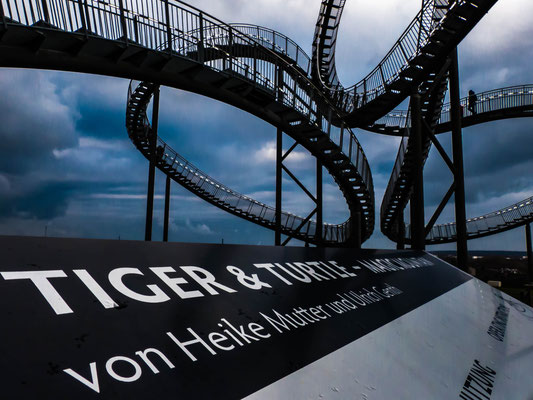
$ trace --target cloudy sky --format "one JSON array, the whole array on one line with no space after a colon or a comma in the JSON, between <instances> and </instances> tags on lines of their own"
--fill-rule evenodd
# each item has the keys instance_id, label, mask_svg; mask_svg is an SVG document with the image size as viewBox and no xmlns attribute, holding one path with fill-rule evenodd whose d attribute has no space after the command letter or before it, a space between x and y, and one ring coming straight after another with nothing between
<instances>
[{"instance_id":1,"label":"cloudy sky","mask_svg":"<svg viewBox=\"0 0 533 400\"><path fill-rule=\"evenodd\" d=\"M2 120L0 127L0 234L50 236L100 238L143 239L148 164L129 141L124 125L128 81L116 78L62 72L2 69L0 73L0 109ZM162 88L159 134L176 150L216 179L238 191L274 205L274 152L275 128L242 111L210 99L173 89ZM501 121L464 129L464 146L468 216L477 216L503 207L533 195L533 134L533 120L521 119L510 121ZM459 49L461 88L463 95L471 88L477 92L506 86L533 83L531 64L533 57L533 2L529 0L500 0L461 45ZM382 0L376 2L349 0L346 6L337 47L337 64L340 77L346 86L355 83L377 64L418 11L420 0ZM176 183L172 187L170 240L177 241L273 244L273 232L227 214L195 197ZM190 3L227 22L244 22L273 28L288 35L309 53L320 0L191 0ZM356 130L373 170L378 213L398 147L397 139ZM426 219L430 216L451 182L451 175L437 155L432 152L425 168ZM468 242L471 249L524 250L523 227L503 234ZM325 181L325 221L336 223L344 221L348 214L342 196L329 176ZM313 205L294 184L285 180L284 209L304 215ZM312 187L314 162L301 148L287 161L297 175ZM154 217L154 239L161 240L164 176L158 172ZM380 233L378 219L374 236L363 245L370 248L389 248L395 246ZM439 222L453 221L452 205L445 210ZM439 139L449 149L450 137L444 133ZM452 249L452 244L437 249Z\"/></svg>"}]
</instances>

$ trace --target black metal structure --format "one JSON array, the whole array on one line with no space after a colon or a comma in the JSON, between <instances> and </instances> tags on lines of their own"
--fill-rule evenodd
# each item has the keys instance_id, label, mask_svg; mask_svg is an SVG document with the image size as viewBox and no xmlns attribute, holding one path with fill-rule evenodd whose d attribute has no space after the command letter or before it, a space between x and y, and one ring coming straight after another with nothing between
<instances>
[{"instance_id":1,"label":"black metal structure","mask_svg":"<svg viewBox=\"0 0 533 400\"><path fill-rule=\"evenodd\" d=\"M334 177L344 194L351 214L362 213L360 236L365 240L371 235L374 225L374 202L370 169L357 139L348 128L334 126L330 121L341 118L333 104L311 81L304 67L306 56L288 38L256 26L258 39L218 20L180 1L155 1L148 3L126 0L117 0L106 3L90 0L80 3L69 0L45 0L50 15L46 18L41 2L2 0L7 29L0 44L0 65L80 71L132 78L200 93L231 104L260 117L282 129L318 158ZM230 190L227 196L237 199L234 204L204 196L210 202L264 226L274 226L268 208ZM323 224L322 236L327 244L338 245L350 242L351 220L341 225ZM315 237L316 223L285 213L284 232L292 235L301 224L304 230L296 235L304 238ZM142 84L139 91L132 90L133 102L128 102L128 113L140 111L133 103L142 98L146 106L154 85ZM137 133L145 130L143 117L134 128ZM142 138L135 143L141 148L147 144ZM200 194L196 185L189 185L189 179L181 179ZM148 157L154 153L148 149L142 149ZM266 31L274 40L264 40ZM161 170L163 166L159 159L156 163ZM249 214L257 208L259 214Z\"/></svg>"},{"instance_id":2,"label":"black metal structure","mask_svg":"<svg viewBox=\"0 0 533 400\"><path fill-rule=\"evenodd\" d=\"M505 88L479 94L475 110L467 110L467 99L459 100L454 54L459 43L497 0L423 0L421 10L377 67L355 85L345 89L338 80L335 63L336 40L345 0L322 0L316 27L311 58L289 38L268 28L244 24L229 25L179 0L112 0L108 2L93 0L0 0L0 66L44 68L95 73L137 79L140 83L131 83L127 101L126 124L131 140L150 162L147 210L146 239L150 241L153 204L153 178L156 165L167 177L164 238L168 239L170 178L205 200L228 212L275 231L275 244L281 244L281 234L319 245L336 246L358 246L372 235L374 224L374 196L370 168L363 151L350 127L360 127L379 133L403 137L390 181L381 206L381 230L401 247L406 243L421 249L426 244L459 241L466 255L466 239L484 236L515 227L533 219L529 199L507 209L469 220L465 216L460 127L497 119L530 116L533 110L533 86ZM164 85L205 95L243 109L276 126L278 139L276 171L276 207L270 207L224 186L192 165L157 136L158 85ZM284 165L281 144L284 132L316 157L316 197L300 184L316 203L316 209L306 218L282 211L282 170L300 183ZM423 168L432 143L455 175L455 179L430 222L424 227ZM323 223L321 182L323 166L332 175L346 199L351 217L341 225ZM454 191L456 197L458 225L433 225ZM451 129L455 131L453 162L444 152L435 135ZM410 200L416 229L403 225L403 211ZM410 111L389 111L408 96L412 98ZM443 104L451 67L452 106ZM146 110L154 97L153 121L149 123ZM511 209L521 213L508 219Z\"/></svg>"},{"instance_id":3,"label":"black metal structure","mask_svg":"<svg viewBox=\"0 0 533 400\"><path fill-rule=\"evenodd\" d=\"M320 81L325 91L344 113L344 120L351 126L361 127L371 124L395 107L409 95L423 82L431 79L431 75L443 65L451 52L498 0L424 0L420 11L379 64L364 78L353 86L345 88L338 81L335 64L334 52L339 23L345 2L340 0L323 0L316 27L313 54L316 66L313 70L315 80Z\"/></svg>"},{"instance_id":4,"label":"black metal structure","mask_svg":"<svg viewBox=\"0 0 533 400\"><path fill-rule=\"evenodd\" d=\"M460 99L461 119L461 126L464 127L501 119L533 117L533 85L522 85L486 91L479 93L475 113L467 110L468 97ZM523 201L482 216L466 219L466 238L471 239L496 234L520 226L533 219L533 214L524 208L530 200L529 198ZM402 237L403 242L411 243L411 229L409 225L405 233L406 237L400 234L398 228L384 218L385 213L395 211L397 207L391 197L387 195L393 182L397 182L397 177L393 179L399 172L406 175L411 174L411 157L406 152L405 145L408 139L404 137L396 162L386 194L382 202L381 226L383 231L391 240L398 241ZM435 225L436 220L453 193L455 188L455 181L425 228L425 238L426 244L434 244L455 242L457 237L456 223L450 223ZM371 127L372 131L390 135L408 135L411 119L407 111L394 111ZM435 134L446 132L451 129L451 104L445 104L435 128ZM435 135L430 140L455 176L455 167L440 145ZM510 218L505 214L516 207L522 211L520 217ZM505 220L499 219L498 215L504 215Z\"/></svg>"}]
</instances>

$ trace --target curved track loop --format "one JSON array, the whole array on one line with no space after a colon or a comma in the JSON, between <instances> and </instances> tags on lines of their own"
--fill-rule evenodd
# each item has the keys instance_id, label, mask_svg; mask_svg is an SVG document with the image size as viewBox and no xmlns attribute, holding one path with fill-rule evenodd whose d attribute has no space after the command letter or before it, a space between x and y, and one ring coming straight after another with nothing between
<instances>
[{"instance_id":1,"label":"curved track loop","mask_svg":"<svg viewBox=\"0 0 533 400\"><path fill-rule=\"evenodd\" d=\"M156 165L164 173L199 197L228 212L262 226L274 230L276 209L237 192L218 182L189 162L158 137L156 148ZM150 146L151 128L147 115L147 108L157 85L141 82L134 88L130 83L126 116L126 125L130 138L137 148L147 159L151 159ZM283 234L314 244L317 226L315 221L299 217L290 213L283 212L281 220ZM345 236L349 231L348 222L338 225L324 224L322 243L333 244L345 243L349 239Z\"/></svg>"},{"instance_id":2,"label":"curved track loop","mask_svg":"<svg viewBox=\"0 0 533 400\"><path fill-rule=\"evenodd\" d=\"M529 223L533 221L533 196L519 202L501 209L478 217L467 219L467 231L468 239L473 239L488 236L510 230ZM455 242L457 240L456 227L456 223L448 223L434 226L426 237L426 244L439 244ZM409 243L411 239L409 225L406 225L406 243Z\"/></svg>"},{"instance_id":3,"label":"curved track loop","mask_svg":"<svg viewBox=\"0 0 533 400\"><path fill-rule=\"evenodd\" d=\"M475 114L468 110L468 97L460 100L463 107L463 127L470 126L481 123L509 118L529 117L533 116L533 85L521 85L488 91L477 94L478 100L475 107ZM381 205L381 228L384 234L395 242L399 240L399 222L412 188L409 178L412 173L412 155L409 151L409 140L406 135L402 140L393 171ZM467 230L469 239L491 235L517 227L524 224L533 219L533 214L529 205L530 198L520 202L483 216L467 219ZM435 225L426 236L426 244L448 243L456 241L455 223ZM410 122L408 112L400 111L395 113L394 119L389 119L394 123L405 123L405 127L390 125L385 129L391 132L398 131L408 135ZM439 122L435 128L435 133L442 133L450 130L449 114L450 107L448 103L443 107ZM406 243L410 243L410 231L406 228ZM426 150L423 156L429 155ZM519 212L519 217L513 216Z\"/></svg>"},{"instance_id":4,"label":"curved track loop","mask_svg":"<svg viewBox=\"0 0 533 400\"><path fill-rule=\"evenodd\" d=\"M228 212L270 229L275 229L275 209L226 187L195 167L169 147L165 142L158 138L158 145L161 150L161 155L158 159L158 167L187 189L212 204ZM334 245L349 244L353 230L350 220L338 225L324 223L318 240L316 236L316 221L300 217L283 211L281 221L283 234L311 243ZM146 114L146 107L157 85L142 81L133 91L130 85L126 123L130 137L138 149L149 159L150 149L148 141L150 128ZM310 60L306 53L289 38L271 29L247 24L232 24L231 27L251 37L258 43L273 51L308 75ZM235 57L248 55L253 50L247 43L242 43L236 48L229 49L230 36L224 31L205 29L201 33L197 30L187 33L188 36L203 36L209 45L204 48L204 63L223 59L232 51ZM245 69L252 66L245 60L240 62ZM192 55L198 50L194 46L187 54ZM352 133L347 127L340 135ZM346 142L348 152L350 152L348 140Z\"/></svg>"},{"instance_id":5,"label":"curved track loop","mask_svg":"<svg viewBox=\"0 0 533 400\"><path fill-rule=\"evenodd\" d=\"M330 54L327 49L335 46L337 29L342 13L336 6L344 5L340 0L324 0L321 9L316 28L313 58L318 65L314 78L322 83L332 99L345 114L344 119L350 126L364 127L382 116L396 106L443 64L450 53L498 0L424 0L420 11L381 62L363 80L348 88L343 88L340 83L334 84L336 78L334 54Z\"/></svg>"},{"instance_id":6,"label":"curved track loop","mask_svg":"<svg viewBox=\"0 0 533 400\"><path fill-rule=\"evenodd\" d=\"M346 198L352 219L361 213L361 232L354 232L350 222L342 225L346 230L337 240L337 245L349 244L359 235L364 242L374 230L374 196L370 168L361 147L352 132L343 125L336 127L329 121L342 119L327 97L315 86L297 63L262 45L251 37L183 2L154 0L147 3L134 0L112 0L104 3L96 0L75 1L71 0L0 0L2 6L0 56L0 66L43 68L93 73L130 78L191 91L217 99L245 110L280 128L317 157L332 175ZM216 37L227 37L226 47L222 48L217 42Z\"/></svg>"},{"instance_id":7,"label":"curved track loop","mask_svg":"<svg viewBox=\"0 0 533 400\"><path fill-rule=\"evenodd\" d=\"M468 110L468 97L464 97L460 101L463 110L462 127L467 127L487 122L503 119L533 116L533 85L529 84L508 87L477 93L478 100L475 109L475 114ZM405 136L405 127L410 125L408 118L408 110L394 110L364 129L377 133L394 136ZM450 120L450 104L448 103L443 106L438 123L435 128L435 133L442 133L451 131Z\"/></svg>"},{"instance_id":8,"label":"curved track loop","mask_svg":"<svg viewBox=\"0 0 533 400\"><path fill-rule=\"evenodd\" d=\"M312 75L325 87L329 90L337 90L342 88L337 75L335 60L335 53L337 37L341 18L346 0L322 0L317 23L315 29L312 52Z\"/></svg>"}]
</instances>

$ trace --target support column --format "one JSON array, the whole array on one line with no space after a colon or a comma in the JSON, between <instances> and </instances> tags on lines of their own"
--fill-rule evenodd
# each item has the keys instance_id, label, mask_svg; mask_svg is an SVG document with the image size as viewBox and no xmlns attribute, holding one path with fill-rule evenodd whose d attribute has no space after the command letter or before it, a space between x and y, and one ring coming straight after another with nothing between
<instances>
[{"instance_id":1,"label":"support column","mask_svg":"<svg viewBox=\"0 0 533 400\"><path fill-rule=\"evenodd\" d=\"M157 139L159 105L159 89L158 87L154 93L152 120L152 127L149 139L150 152L149 169L148 181L147 198L147 206L145 228L145 241L151 241L152 237L153 204L154 198L155 170L156 159Z\"/></svg>"},{"instance_id":2,"label":"support column","mask_svg":"<svg viewBox=\"0 0 533 400\"><path fill-rule=\"evenodd\" d=\"M529 223L525 225L526 237L526 244L528 263L528 277L529 283L533 282L533 255L532 246L531 231L531 227Z\"/></svg>"},{"instance_id":3,"label":"support column","mask_svg":"<svg viewBox=\"0 0 533 400\"><path fill-rule=\"evenodd\" d=\"M275 221L275 245L280 247L281 243L281 220L282 198L282 138L283 132L279 127L277 130L277 137L276 160L276 188Z\"/></svg>"},{"instance_id":4,"label":"support column","mask_svg":"<svg viewBox=\"0 0 533 400\"><path fill-rule=\"evenodd\" d=\"M457 266L464 271L468 271L468 258L467 237L464 178L463 157L462 130L462 113L460 101L460 94L457 47L452 53L452 61L450 69L450 91L451 113L452 137L453 160L454 166L455 196L455 210L457 238Z\"/></svg>"},{"instance_id":5,"label":"support column","mask_svg":"<svg viewBox=\"0 0 533 400\"><path fill-rule=\"evenodd\" d=\"M401 250L405 249L405 229L404 214L402 210L399 220L398 238L397 243L397 250Z\"/></svg>"},{"instance_id":6,"label":"support column","mask_svg":"<svg viewBox=\"0 0 533 400\"><path fill-rule=\"evenodd\" d=\"M169 220L170 198L171 180L169 176L167 174L166 181L165 196L164 217L163 242L168 242Z\"/></svg>"},{"instance_id":7,"label":"support column","mask_svg":"<svg viewBox=\"0 0 533 400\"><path fill-rule=\"evenodd\" d=\"M411 248L418 250L425 250L425 226L424 203L423 172L422 122L421 105L421 96L417 93L413 93L411 97L411 123L412 125L410 134L412 137L414 157L413 192L411 196Z\"/></svg>"},{"instance_id":8,"label":"support column","mask_svg":"<svg viewBox=\"0 0 533 400\"><path fill-rule=\"evenodd\" d=\"M317 225L315 234L317 242L320 244L323 238L323 198L322 169L322 164L318 158L316 160L316 203L317 213L316 217Z\"/></svg>"},{"instance_id":9,"label":"support column","mask_svg":"<svg viewBox=\"0 0 533 400\"><path fill-rule=\"evenodd\" d=\"M362 212L358 211L354 213L351 223L352 223L351 229L352 229L353 244L353 248L358 249L362 248L361 247L362 240L361 229L361 213Z\"/></svg>"}]
</instances>

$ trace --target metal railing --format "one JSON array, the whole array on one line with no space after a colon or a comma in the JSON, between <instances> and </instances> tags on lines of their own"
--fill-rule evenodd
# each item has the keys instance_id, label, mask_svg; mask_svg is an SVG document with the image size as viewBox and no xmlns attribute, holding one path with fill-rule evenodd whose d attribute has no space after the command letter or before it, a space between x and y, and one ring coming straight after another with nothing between
<instances>
[{"instance_id":1,"label":"metal railing","mask_svg":"<svg viewBox=\"0 0 533 400\"><path fill-rule=\"evenodd\" d=\"M424 1L421 9L391 49L372 71L360 81L352 86L345 88L336 79L336 83L324 81L324 75L318 74L322 84L329 91L332 98L336 99L338 105L344 112L349 113L373 100L388 91L387 87L399 79L402 71L408 67L415 58L421 54L421 50L428 42L432 34L441 27L446 18L447 12L457 5L465 2L461 0L453 1L449 9L440 8L439 5L448 5L448 0ZM336 72L332 72L335 68L334 52L328 61L329 77L337 76ZM331 43L336 41L337 29L330 39ZM320 24L325 19L320 16L317 25L317 31ZM340 19L342 12L337 12L334 19ZM317 62L319 62L321 55L317 55ZM331 0L334 4L340 0ZM315 34L315 41L319 36ZM324 3L321 9L325 8ZM319 49L315 44L314 48ZM334 22L338 25L338 21Z\"/></svg>"},{"instance_id":2,"label":"metal railing","mask_svg":"<svg viewBox=\"0 0 533 400\"><path fill-rule=\"evenodd\" d=\"M533 85L520 85L487 91L476 94L477 100L474 104L468 96L461 99L460 102L463 109L463 118L469 118L479 114L483 122L482 114L523 107L533 107ZM521 202L489 214L467 220L467 231L470 238L506 229L522 222L524 218L531 218L528 208L521 208L529 205L530 198ZM398 122L406 124L400 131L404 134L390 179L382 201L381 210L382 225L392 228L394 221L392 221L392 214L397 208L402 206L400 202L401 198L393 199L396 188L396 184L402 173L406 173L409 171L402 171L407 147L409 132L409 113L405 111L395 112L398 117ZM455 222L434 226L426 238L426 243L451 241L456 237ZM527 209L527 216L521 215L516 219L502 223L500 219L509 216L511 211L517 209L521 212ZM443 106L439 122L441 126L449 121L450 103ZM406 228L408 241L411 233ZM438 124L435 129L439 130Z\"/></svg>"},{"instance_id":3,"label":"metal railing","mask_svg":"<svg viewBox=\"0 0 533 400\"><path fill-rule=\"evenodd\" d=\"M479 114L533 105L533 85L521 85L508 87L482 92L476 94L477 99L471 108L470 106L469 96L465 97L460 100L463 118L470 117ZM449 103L444 105L439 122L441 124L450 122L450 112L451 108Z\"/></svg>"},{"instance_id":4,"label":"metal railing","mask_svg":"<svg viewBox=\"0 0 533 400\"><path fill-rule=\"evenodd\" d=\"M250 24L230 24L231 26L250 37L263 46L279 54L284 55L289 58L309 77L311 76L311 60L307 53L291 39L285 35L269 28Z\"/></svg>"},{"instance_id":5,"label":"metal railing","mask_svg":"<svg viewBox=\"0 0 533 400\"><path fill-rule=\"evenodd\" d=\"M358 140L350 129L332 125L331 120L342 120L335 107L326 95L312 83L300 65L286 59L262 44L263 39L258 40L184 2L177 0L109 0L105 2L97 0L0 0L8 23L18 23L30 26L39 22L39 30L56 29L81 35L108 39L167 53L172 56L189 59L224 74L242 79L269 93L278 102L298 112L302 120L321 129L334 144L339 147L355 168L359 177L354 186L360 185L366 191L369 202L363 205L363 222L366 226L366 238L373 231L373 188L369 164ZM219 39L212 39L221 37L226 39L226 45L222 46ZM215 57L208 52L219 52Z\"/></svg>"},{"instance_id":6,"label":"metal railing","mask_svg":"<svg viewBox=\"0 0 533 400\"><path fill-rule=\"evenodd\" d=\"M157 161L164 173L176 178L181 177L177 181L195 193L199 193L222 207L242 216L255 217L265 226L275 227L276 209L232 189L214 179L191 163L178 153L158 136L156 148ZM129 115L135 115L134 108L139 107L139 115L143 125L132 128L129 132L131 138L140 150L149 155L144 149L148 149L151 128L146 111L148 101L143 105L134 100L140 100L135 97L137 88L145 83L140 82L135 86L130 82L128 93L128 106L130 110ZM283 233L288 233L301 238L310 238L316 235L317 225L316 220L306 219L288 212L283 211L281 221ZM323 224L322 236L324 241L334 243L341 243L347 241L352 223L348 220L342 224ZM141 88L146 90L146 85Z\"/></svg>"},{"instance_id":7,"label":"metal railing","mask_svg":"<svg viewBox=\"0 0 533 400\"><path fill-rule=\"evenodd\" d=\"M402 129L406 126L410 126L410 120L407 119L409 114L407 110L395 110L376 120L371 126L367 127L373 131L379 131L380 128L396 129L400 133Z\"/></svg>"},{"instance_id":8,"label":"metal railing","mask_svg":"<svg viewBox=\"0 0 533 400\"><path fill-rule=\"evenodd\" d=\"M493 212L478 217L467 219L467 234L470 239L488 235L486 234L495 233L518 226L533 220L533 196L514 204ZM434 225L426 237L426 243L442 243L456 240L457 235L455 222ZM410 226L406 223L406 237L408 241L411 237Z\"/></svg>"},{"instance_id":9,"label":"metal railing","mask_svg":"<svg viewBox=\"0 0 533 400\"><path fill-rule=\"evenodd\" d=\"M471 109L469 107L469 97L465 96L460 101L463 119L477 115L516 108L533 106L533 84L519 85L502 88L476 93L477 100ZM378 120L370 127L373 131L379 131L379 127L385 127L391 129L397 129L399 133L403 135L401 129L406 126L410 126L410 121L406 119L408 114L407 110L394 110ZM437 125L443 125L450 122L450 103L446 103L443 108ZM436 132L444 132L443 128L438 126L436 128Z\"/></svg>"},{"instance_id":10,"label":"metal railing","mask_svg":"<svg viewBox=\"0 0 533 400\"><path fill-rule=\"evenodd\" d=\"M339 86L340 83L337 74L335 62L335 56L336 44L339 26L346 0L323 0L320 8L318 20L315 29L313 44L312 62L316 77L321 81L322 85L328 89Z\"/></svg>"},{"instance_id":11,"label":"metal railing","mask_svg":"<svg viewBox=\"0 0 533 400\"><path fill-rule=\"evenodd\" d=\"M394 212L398 208L404 206L401 204L401 194L396 195L397 198L393 199L394 193L396 189L396 184L398 181L402 172L402 167L404 163L405 156L407 152L409 140L410 126L405 125L402 130L404 136L402 137L391 175L381 203L380 214L381 224L383 225L384 219L387 223L391 223L391 216L388 215L388 211L392 208ZM406 124L410 119L410 111L408 111L406 115L405 122Z\"/></svg>"}]
</instances>

